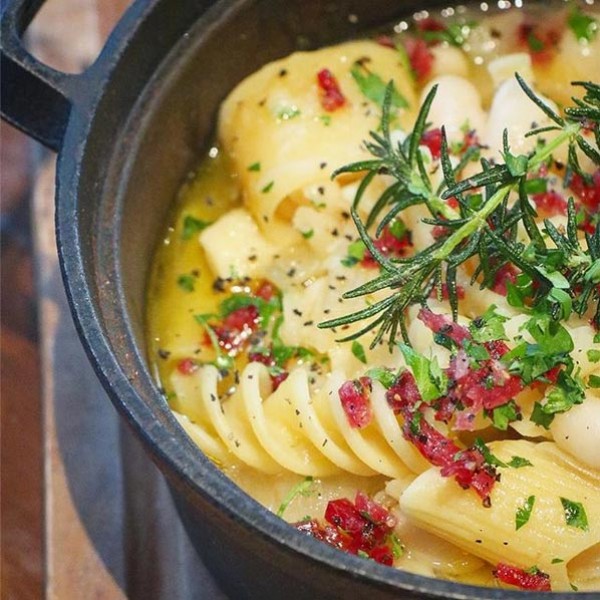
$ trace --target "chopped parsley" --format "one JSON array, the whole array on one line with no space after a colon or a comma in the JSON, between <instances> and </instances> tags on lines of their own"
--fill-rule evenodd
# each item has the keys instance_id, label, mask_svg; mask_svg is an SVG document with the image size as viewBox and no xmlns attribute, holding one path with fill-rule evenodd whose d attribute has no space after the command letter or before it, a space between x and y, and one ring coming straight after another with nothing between
<instances>
[{"instance_id":1,"label":"chopped parsley","mask_svg":"<svg viewBox=\"0 0 600 600\"><path fill-rule=\"evenodd\" d=\"M482 316L473 320L469 326L469 329L474 341L481 343L498 340L504 340L508 339L504 328L504 323L510 319L496 312L496 305L491 305Z\"/></svg>"},{"instance_id":2,"label":"chopped parsley","mask_svg":"<svg viewBox=\"0 0 600 600\"><path fill-rule=\"evenodd\" d=\"M566 523L568 526L580 529L588 532L589 528L586 512L582 503L574 501L561 497L560 499L562 504Z\"/></svg>"},{"instance_id":3,"label":"chopped parsley","mask_svg":"<svg viewBox=\"0 0 600 600\"><path fill-rule=\"evenodd\" d=\"M306 348L299 346L287 346L282 340L279 334L279 331L283 323L283 315L279 315L276 319L273 327L272 336L272 346L271 353L277 367L281 368L285 366L288 361L294 358L301 359L315 358L316 354L312 351ZM319 362L324 362L327 358L321 357Z\"/></svg>"},{"instance_id":4,"label":"chopped parsley","mask_svg":"<svg viewBox=\"0 0 600 600\"><path fill-rule=\"evenodd\" d=\"M486 463L491 466L506 467L509 466L502 461L493 454L489 448L481 438L476 438L473 445L482 455Z\"/></svg>"},{"instance_id":5,"label":"chopped parsley","mask_svg":"<svg viewBox=\"0 0 600 600\"><path fill-rule=\"evenodd\" d=\"M531 297L533 290L533 282L531 277L523 272L516 276L516 283L507 282L507 296L506 296L508 304L514 307L524 308L526 299Z\"/></svg>"},{"instance_id":6,"label":"chopped parsley","mask_svg":"<svg viewBox=\"0 0 600 600\"><path fill-rule=\"evenodd\" d=\"M568 16L567 22L569 27L575 36L579 41L584 40L590 43L596 37L599 28L597 20L582 12L579 6L575 5Z\"/></svg>"},{"instance_id":7,"label":"chopped parsley","mask_svg":"<svg viewBox=\"0 0 600 600\"><path fill-rule=\"evenodd\" d=\"M508 402L491 410L491 416L494 427L505 432L507 430L508 426L511 422L517 421L522 419L522 415L520 409L512 399Z\"/></svg>"},{"instance_id":8,"label":"chopped parsley","mask_svg":"<svg viewBox=\"0 0 600 600\"><path fill-rule=\"evenodd\" d=\"M181 238L186 241L189 240L202 231L212 223L207 221L201 220L196 218L191 215L187 215L184 217Z\"/></svg>"},{"instance_id":9,"label":"chopped parsley","mask_svg":"<svg viewBox=\"0 0 600 600\"><path fill-rule=\"evenodd\" d=\"M509 467L518 469L519 468L528 467L533 465L529 460L522 457L517 456L513 456L507 464Z\"/></svg>"},{"instance_id":10,"label":"chopped parsley","mask_svg":"<svg viewBox=\"0 0 600 600\"><path fill-rule=\"evenodd\" d=\"M367 364L367 360L364 347L357 341L353 340L351 348L352 354L360 361L365 364Z\"/></svg>"},{"instance_id":11,"label":"chopped parsley","mask_svg":"<svg viewBox=\"0 0 600 600\"><path fill-rule=\"evenodd\" d=\"M464 340L463 347L468 357L475 361L485 361L490 359L490 355L488 351L484 346L477 343L474 343L470 340Z\"/></svg>"},{"instance_id":12,"label":"chopped parsley","mask_svg":"<svg viewBox=\"0 0 600 600\"><path fill-rule=\"evenodd\" d=\"M347 267L351 267L361 262L364 258L366 250L366 246L363 241L360 239L349 244L347 252L348 252L347 256L341 259L341 264Z\"/></svg>"},{"instance_id":13,"label":"chopped parsley","mask_svg":"<svg viewBox=\"0 0 600 600\"><path fill-rule=\"evenodd\" d=\"M313 237L314 233L314 229L311 228L311 229L301 232L302 237L305 239L309 239Z\"/></svg>"},{"instance_id":14,"label":"chopped parsley","mask_svg":"<svg viewBox=\"0 0 600 600\"><path fill-rule=\"evenodd\" d=\"M276 115L279 120L286 121L293 119L301 115L301 110L296 106L284 106L277 109Z\"/></svg>"},{"instance_id":15,"label":"chopped parsley","mask_svg":"<svg viewBox=\"0 0 600 600\"><path fill-rule=\"evenodd\" d=\"M398 218L391 221L389 225L389 231L396 239L401 240L404 238L408 231L407 227L403 220Z\"/></svg>"},{"instance_id":16,"label":"chopped parsley","mask_svg":"<svg viewBox=\"0 0 600 600\"><path fill-rule=\"evenodd\" d=\"M477 24L474 20L467 23L451 23L443 28L432 30L423 30L418 33L428 44L443 43L444 42L456 47L462 47L467 40L472 30Z\"/></svg>"},{"instance_id":17,"label":"chopped parsley","mask_svg":"<svg viewBox=\"0 0 600 600\"><path fill-rule=\"evenodd\" d=\"M591 374L588 379L588 387L596 389L600 388L600 376L593 374Z\"/></svg>"},{"instance_id":18,"label":"chopped parsley","mask_svg":"<svg viewBox=\"0 0 600 600\"><path fill-rule=\"evenodd\" d=\"M532 413L530 417L530 420L537 425L542 427L548 430L550 425L554 419L554 414L550 414L544 411L542 404L539 402L535 402Z\"/></svg>"},{"instance_id":19,"label":"chopped parsley","mask_svg":"<svg viewBox=\"0 0 600 600\"><path fill-rule=\"evenodd\" d=\"M531 417L531 421L547 429L552 422L556 414L567 412L576 404L581 404L585 398L585 394L579 381L565 371L560 371L556 384L548 392L543 402L536 402Z\"/></svg>"},{"instance_id":20,"label":"chopped parsley","mask_svg":"<svg viewBox=\"0 0 600 600\"><path fill-rule=\"evenodd\" d=\"M271 191L274 185L274 181L270 181L269 183L264 186L261 190L262 193L267 193Z\"/></svg>"},{"instance_id":21,"label":"chopped parsley","mask_svg":"<svg viewBox=\"0 0 600 600\"><path fill-rule=\"evenodd\" d=\"M255 172L259 172L261 169L261 163L259 162L255 162L248 166L247 169L249 171Z\"/></svg>"},{"instance_id":22,"label":"chopped parsley","mask_svg":"<svg viewBox=\"0 0 600 600\"><path fill-rule=\"evenodd\" d=\"M547 191L547 187L548 181L544 178L533 178L527 180L524 185L526 193L531 195L536 194L544 193Z\"/></svg>"},{"instance_id":23,"label":"chopped parsley","mask_svg":"<svg viewBox=\"0 0 600 600\"><path fill-rule=\"evenodd\" d=\"M395 532L392 532L388 538L388 542L390 542L393 556L396 559L400 558L404 552L404 548L399 538Z\"/></svg>"},{"instance_id":24,"label":"chopped parsley","mask_svg":"<svg viewBox=\"0 0 600 600\"><path fill-rule=\"evenodd\" d=\"M259 313L260 323L262 327L267 327L270 322L273 315L282 310L281 297L276 293L269 301L259 297L242 293L238 294L233 294L222 301L219 306L219 315L222 319L237 310L251 305L256 307Z\"/></svg>"},{"instance_id":25,"label":"chopped parsley","mask_svg":"<svg viewBox=\"0 0 600 600\"><path fill-rule=\"evenodd\" d=\"M315 483L313 477L307 476L306 478L291 488L284 498L277 511L277 516L282 517L284 513L294 499L298 496L306 497L313 493L314 483Z\"/></svg>"},{"instance_id":26,"label":"chopped parsley","mask_svg":"<svg viewBox=\"0 0 600 600\"><path fill-rule=\"evenodd\" d=\"M551 388L547 394L546 401L544 405L544 411L550 414L562 413L568 411L573 405L582 403L585 399L585 395L579 383L574 378L564 371L561 371L558 376L557 385Z\"/></svg>"},{"instance_id":27,"label":"chopped parsley","mask_svg":"<svg viewBox=\"0 0 600 600\"><path fill-rule=\"evenodd\" d=\"M422 398L425 402L429 402L438 398L445 394L448 386L448 377L441 369L435 357L431 360L418 353L411 347L406 344L400 344L399 346L406 363L410 368Z\"/></svg>"},{"instance_id":28,"label":"chopped parsley","mask_svg":"<svg viewBox=\"0 0 600 600\"><path fill-rule=\"evenodd\" d=\"M545 45L543 41L532 32L527 35L526 41L529 48L532 52L537 53L541 52L545 49Z\"/></svg>"},{"instance_id":29,"label":"chopped parsley","mask_svg":"<svg viewBox=\"0 0 600 600\"><path fill-rule=\"evenodd\" d=\"M330 126L332 121L332 117L329 115L321 115L320 114L319 119L324 125L325 126Z\"/></svg>"},{"instance_id":30,"label":"chopped parsley","mask_svg":"<svg viewBox=\"0 0 600 600\"><path fill-rule=\"evenodd\" d=\"M535 502L535 496L531 495L533 496L529 496L523 505L517 508L515 519L515 529L518 530L525 525L526 525L530 518Z\"/></svg>"},{"instance_id":31,"label":"chopped parsley","mask_svg":"<svg viewBox=\"0 0 600 600\"><path fill-rule=\"evenodd\" d=\"M215 366L220 370L229 370L233 368L234 364L233 358L227 354L222 352L217 335L212 327L209 325L208 320L215 315L197 314L193 316L198 324L202 326L205 330L216 355L216 358L214 362Z\"/></svg>"},{"instance_id":32,"label":"chopped parsley","mask_svg":"<svg viewBox=\"0 0 600 600\"><path fill-rule=\"evenodd\" d=\"M179 287L183 290L188 293L195 291L195 286L196 276L189 274L181 274L177 279L177 283Z\"/></svg>"},{"instance_id":33,"label":"chopped parsley","mask_svg":"<svg viewBox=\"0 0 600 600\"><path fill-rule=\"evenodd\" d=\"M511 373L519 375L526 385L531 383L559 364L572 365L572 361L569 355L574 350L574 344L572 338L567 329L549 315L543 314L533 314L520 328L530 334L534 341L533 343L524 340L502 357L503 362L507 364Z\"/></svg>"},{"instance_id":34,"label":"chopped parsley","mask_svg":"<svg viewBox=\"0 0 600 600\"><path fill-rule=\"evenodd\" d=\"M526 175L528 171L528 166L529 160L528 156L523 154L517 155L512 154L506 146L505 149L502 153L506 167L513 177L520 177Z\"/></svg>"},{"instance_id":35,"label":"chopped parsley","mask_svg":"<svg viewBox=\"0 0 600 600\"><path fill-rule=\"evenodd\" d=\"M393 386L397 378L397 375L389 369L382 367L375 367L368 370L365 375L373 380L378 381L384 388L389 389Z\"/></svg>"},{"instance_id":36,"label":"chopped parsley","mask_svg":"<svg viewBox=\"0 0 600 600\"><path fill-rule=\"evenodd\" d=\"M351 70L351 74L364 96L380 107L383 107L387 85L378 75L370 71L360 62L355 62ZM395 108L406 108L409 106L407 101L400 93L394 84L392 84L390 105Z\"/></svg>"},{"instance_id":37,"label":"chopped parsley","mask_svg":"<svg viewBox=\"0 0 600 600\"><path fill-rule=\"evenodd\" d=\"M501 460L493 454L489 448L481 438L476 438L472 446L481 453L486 463L491 466L505 468L520 468L528 466L533 466L529 460L518 456L513 456L509 462L507 463Z\"/></svg>"},{"instance_id":38,"label":"chopped parsley","mask_svg":"<svg viewBox=\"0 0 600 600\"><path fill-rule=\"evenodd\" d=\"M587 356L589 361L593 363L595 363L600 362L600 350L592 349L588 350L587 351Z\"/></svg>"}]
</instances>

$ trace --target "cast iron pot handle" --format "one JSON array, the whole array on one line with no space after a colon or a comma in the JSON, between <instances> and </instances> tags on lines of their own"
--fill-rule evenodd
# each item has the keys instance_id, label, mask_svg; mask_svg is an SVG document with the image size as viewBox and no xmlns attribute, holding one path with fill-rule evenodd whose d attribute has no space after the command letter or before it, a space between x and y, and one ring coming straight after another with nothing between
<instances>
[{"instance_id":1,"label":"cast iron pot handle","mask_svg":"<svg viewBox=\"0 0 600 600\"><path fill-rule=\"evenodd\" d=\"M76 81L80 76L63 73L47 66L36 60L24 47L22 41L22 35L46 0L10 0L3 10L0 25L0 44L2 80L1 93L1 113L3 118L54 151L59 151L68 120Z\"/></svg>"}]
</instances>

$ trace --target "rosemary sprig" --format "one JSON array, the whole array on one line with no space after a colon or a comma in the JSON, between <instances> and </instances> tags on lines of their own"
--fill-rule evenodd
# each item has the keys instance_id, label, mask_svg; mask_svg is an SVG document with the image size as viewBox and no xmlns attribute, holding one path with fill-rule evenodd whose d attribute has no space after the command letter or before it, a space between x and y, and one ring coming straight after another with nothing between
<instances>
[{"instance_id":1,"label":"rosemary sprig","mask_svg":"<svg viewBox=\"0 0 600 600\"><path fill-rule=\"evenodd\" d=\"M528 136L553 131L554 137L527 155L511 154L506 130L503 143L503 163L493 165L485 160L481 161L481 172L460 182L456 179L471 156L467 156L455 167L451 163L445 132L442 128L441 163L444 182L435 190L429 177L420 144L427 127L427 116L438 88L433 88L424 101L412 132L401 142L394 143L390 129L392 84L388 85L382 111L381 133L373 132L366 146L374 158L344 166L333 174L365 172L364 177L357 191L351 210L352 217L362 240L381 268L376 278L343 295L347 298L361 297L387 288L392 292L386 298L359 311L319 324L325 328L339 327L372 318L366 325L342 341L356 339L368 331L377 328L372 347L385 337L390 345L394 344L400 330L405 341L409 342L405 320L406 309L413 304L424 303L435 289L440 297L444 285L446 289L454 319L458 316L457 268L472 257L478 258L472 283L479 279L482 287L490 287L500 269L511 264L529 278L534 293L531 302L545 306L555 318L568 316L571 308L581 316L586 312L591 301L596 303L594 320L600 326L600 228L585 236L585 247L579 242L574 201L569 199L566 232L561 232L548 219L541 230L535 219L537 215L527 196L527 178L548 161L559 147L568 144L568 174L576 173L589 182L589 177L580 167L578 152L582 152L600 166L600 152L585 139L585 132L591 132L600 148L600 85L590 82L573 82L586 92L561 116L547 106L517 73L516 78L524 92L552 121L552 126L532 130ZM379 252L369 231L377 223L374 236L378 237L387 225L409 207L424 204L432 216L424 221L433 226L443 227L446 234L425 249L409 257L391 259ZM392 182L379 198L364 223L357 209L366 191L377 175L391 175ZM525 244L517 239L518 224L523 225L529 239ZM458 209L449 208L446 200L452 197L457 199ZM517 193L517 200L510 206L508 197Z\"/></svg>"}]
</instances>

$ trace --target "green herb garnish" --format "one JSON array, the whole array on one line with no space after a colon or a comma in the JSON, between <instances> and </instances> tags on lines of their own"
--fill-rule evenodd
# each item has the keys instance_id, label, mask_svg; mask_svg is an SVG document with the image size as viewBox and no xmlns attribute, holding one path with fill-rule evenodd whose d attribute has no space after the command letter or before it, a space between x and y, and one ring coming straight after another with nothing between
<instances>
[{"instance_id":1,"label":"green herb garnish","mask_svg":"<svg viewBox=\"0 0 600 600\"><path fill-rule=\"evenodd\" d=\"M183 226L181 235L182 239L186 241L192 238L197 234L203 231L207 227L212 223L210 222L201 220L196 218L191 215L185 215L183 222Z\"/></svg>"},{"instance_id":2,"label":"green herb garnish","mask_svg":"<svg viewBox=\"0 0 600 600\"><path fill-rule=\"evenodd\" d=\"M577 39L591 42L596 36L598 32L598 22L590 16L582 12L579 6L575 5L572 9L567 20L568 25Z\"/></svg>"},{"instance_id":3,"label":"green herb garnish","mask_svg":"<svg viewBox=\"0 0 600 600\"><path fill-rule=\"evenodd\" d=\"M481 343L499 340L506 340L507 338L504 327L504 323L510 319L496 312L496 305L491 305L482 316L473 320L469 326L469 329L474 341Z\"/></svg>"},{"instance_id":4,"label":"green herb garnish","mask_svg":"<svg viewBox=\"0 0 600 600\"><path fill-rule=\"evenodd\" d=\"M313 477L307 476L304 480L295 485L285 496L277 511L277 516L282 517L284 513L294 499L298 496L309 496L313 491L314 483Z\"/></svg>"},{"instance_id":5,"label":"green herb garnish","mask_svg":"<svg viewBox=\"0 0 600 600\"><path fill-rule=\"evenodd\" d=\"M600 362L600 350L592 349L588 350L587 351L587 356L589 361L593 363L595 363Z\"/></svg>"},{"instance_id":6,"label":"green herb garnish","mask_svg":"<svg viewBox=\"0 0 600 600\"><path fill-rule=\"evenodd\" d=\"M489 448L481 438L476 438L472 446L479 451L487 464L494 467L509 468L520 468L533 465L527 459L517 456L513 456L509 462L507 463L503 461L493 454Z\"/></svg>"},{"instance_id":7,"label":"green herb garnish","mask_svg":"<svg viewBox=\"0 0 600 600\"><path fill-rule=\"evenodd\" d=\"M586 512L582 503L574 501L561 497L560 499L563 509L566 522L568 526L580 529L588 532L589 528Z\"/></svg>"},{"instance_id":8,"label":"green herb garnish","mask_svg":"<svg viewBox=\"0 0 600 600\"><path fill-rule=\"evenodd\" d=\"M228 371L234 367L234 361L232 357L222 351L218 338L214 330L208 322L215 315L207 315L195 314L194 318L198 324L204 328L209 338L212 347L215 352L216 356L214 364L219 370Z\"/></svg>"},{"instance_id":9,"label":"green herb garnish","mask_svg":"<svg viewBox=\"0 0 600 600\"><path fill-rule=\"evenodd\" d=\"M353 341L351 349L352 353L361 363L367 364L367 360L364 347L357 341Z\"/></svg>"},{"instance_id":10,"label":"green herb garnish","mask_svg":"<svg viewBox=\"0 0 600 600\"><path fill-rule=\"evenodd\" d=\"M525 525L529 521L535 502L535 496L529 496L523 505L519 507L516 512L515 519L515 529L518 530Z\"/></svg>"},{"instance_id":11,"label":"green herb garnish","mask_svg":"<svg viewBox=\"0 0 600 600\"><path fill-rule=\"evenodd\" d=\"M532 32L527 35L527 41L526 39L529 48L532 52L537 53L541 52L545 49L545 45L543 41Z\"/></svg>"},{"instance_id":12,"label":"green herb garnish","mask_svg":"<svg viewBox=\"0 0 600 600\"><path fill-rule=\"evenodd\" d=\"M387 389L391 388L396 380L397 376L394 372L386 368L382 367L375 367L368 370L365 374L365 376L370 378L373 380L378 381L381 385Z\"/></svg>"},{"instance_id":13,"label":"green herb garnish","mask_svg":"<svg viewBox=\"0 0 600 600\"><path fill-rule=\"evenodd\" d=\"M418 35L423 39L430 44L437 43L441 43L445 42L456 47L462 47L467 40L472 30L477 24L474 20L467 23L451 23L442 29L431 31L427 30L418 32Z\"/></svg>"},{"instance_id":14,"label":"green herb garnish","mask_svg":"<svg viewBox=\"0 0 600 600\"><path fill-rule=\"evenodd\" d=\"M548 430L550 425L554 419L554 415L548 413L543 410L543 405L539 402L535 402L533 410L531 415L530 420L537 425L542 427Z\"/></svg>"},{"instance_id":15,"label":"green herb garnish","mask_svg":"<svg viewBox=\"0 0 600 600\"><path fill-rule=\"evenodd\" d=\"M559 147L568 146L568 169L586 178L579 165L578 154L582 153L600 166L600 152L585 139L587 130L600 142L600 85L590 82L576 82L585 94L566 110L563 118L538 98L521 77L516 77L523 91L552 122L552 126L531 130L530 136L552 131L553 138L527 155L516 155L511 152L506 131L502 151L504 162L494 165L484 160L480 173L461 181L457 179L465 164L470 161L469 150L456 167L450 160L446 136L442 134L441 164L444 180L437 188L432 184L419 146L427 125L428 113L438 88L433 87L423 103L412 132L401 142L392 141L390 121L395 96L393 84L388 84L383 95L381 132L373 132L366 145L373 158L339 168L332 176L344 173L366 173L356 193L351 214L363 242L381 269L373 280L344 294L346 298L359 297L389 288L391 295L357 312L321 323L319 327L339 327L367 319L365 326L343 340L356 339L371 329L377 329L372 348L385 336L392 347L399 333L409 343L405 310L411 305L425 302L433 291L445 284L454 320L458 316L457 268L472 257L477 259L473 280L480 279L483 286L492 287L499 269L510 264L530 280L529 297L520 297L512 291L512 302L519 300L557 320L570 311L583 315L591 304L595 307L594 322L600 325L600 227L583 241L579 240L574 202L569 200L566 227L560 231L547 219L541 231L525 189L530 174L536 174ZM421 204L432 214L425 222L448 231L429 247L411 256L394 259L384 256L376 247L369 230L377 223L374 238L380 235L384 227L409 207ZM364 223L359 215L358 208L366 190L380 172L389 175L393 181L378 199ZM363 81L368 75L363 66L357 65L354 70ZM445 202L450 197L456 198L459 207L453 210ZM520 224L529 240L522 241L516 236ZM484 194L474 207L469 200L473 194ZM508 206L509 194L518 195L514 205ZM382 88L375 84L378 99Z\"/></svg>"},{"instance_id":16,"label":"green herb garnish","mask_svg":"<svg viewBox=\"0 0 600 600\"><path fill-rule=\"evenodd\" d=\"M388 540L391 544L392 554L395 559L400 558L404 552L404 548L399 538L396 533L393 532L389 535Z\"/></svg>"},{"instance_id":17,"label":"green herb garnish","mask_svg":"<svg viewBox=\"0 0 600 600\"><path fill-rule=\"evenodd\" d=\"M179 287L183 290L188 293L195 291L195 285L196 277L192 275L186 274L181 274L177 279L177 283Z\"/></svg>"},{"instance_id":18,"label":"green herb garnish","mask_svg":"<svg viewBox=\"0 0 600 600\"><path fill-rule=\"evenodd\" d=\"M439 366L436 359L431 360L418 353L411 347L405 344L400 344L400 349L404 357L406 363L411 370L423 401L429 402L438 398L445 394L448 382L447 376Z\"/></svg>"},{"instance_id":19,"label":"green herb garnish","mask_svg":"<svg viewBox=\"0 0 600 600\"><path fill-rule=\"evenodd\" d=\"M366 247L363 241L359 239L349 244L347 252L348 252L347 256L341 259L342 266L351 267L359 263L363 260L365 255Z\"/></svg>"},{"instance_id":20,"label":"green herb garnish","mask_svg":"<svg viewBox=\"0 0 600 600\"><path fill-rule=\"evenodd\" d=\"M265 185L261 190L262 193L267 193L271 191L274 185L274 181L271 181Z\"/></svg>"},{"instance_id":21,"label":"green herb garnish","mask_svg":"<svg viewBox=\"0 0 600 600\"><path fill-rule=\"evenodd\" d=\"M517 469L525 467L534 466L529 460L522 457L517 456L513 456L507 464L509 467Z\"/></svg>"},{"instance_id":22,"label":"green herb garnish","mask_svg":"<svg viewBox=\"0 0 600 600\"><path fill-rule=\"evenodd\" d=\"M593 374L591 374L588 378L588 387L596 389L600 388L600 376Z\"/></svg>"},{"instance_id":23,"label":"green herb garnish","mask_svg":"<svg viewBox=\"0 0 600 600\"><path fill-rule=\"evenodd\" d=\"M522 416L519 408L513 400L512 400L507 403L497 407L491 411L492 422L496 428L503 431L507 430L510 423L516 421L521 420Z\"/></svg>"},{"instance_id":24,"label":"green herb garnish","mask_svg":"<svg viewBox=\"0 0 600 600\"><path fill-rule=\"evenodd\" d=\"M276 115L279 120L287 121L295 118L300 116L301 112L299 108L295 106L285 106L278 109Z\"/></svg>"},{"instance_id":25,"label":"green herb garnish","mask_svg":"<svg viewBox=\"0 0 600 600\"><path fill-rule=\"evenodd\" d=\"M359 87L362 94L367 98L382 108L386 97L386 88L390 87L389 99L388 101L389 107L398 108L408 108L408 103L392 82L389 86L376 74L368 70L366 66L360 62L355 62L351 70L352 76Z\"/></svg>"}]
</instances>

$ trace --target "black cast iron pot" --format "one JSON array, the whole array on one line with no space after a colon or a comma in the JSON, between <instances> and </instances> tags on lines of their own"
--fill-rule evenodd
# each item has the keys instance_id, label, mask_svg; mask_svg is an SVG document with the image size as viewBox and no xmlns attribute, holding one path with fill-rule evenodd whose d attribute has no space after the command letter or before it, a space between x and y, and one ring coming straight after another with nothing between
<instances>
[{"instance_id":1,"label":"black cast iron pot","mask_svg":"<svg viewBox=\"0 0 600 600\"><path fill-rule=\"evenodd\" d=\"M460 585L398 571L343 553L299 533L245 495L205 458L177 425L146 366L144 335L145 290L152 254L164 228L173 197L210 138L218 104L236 83L266 62L290 53L299 46L315 47L358 35L361 30L383 25L423 7L443 4L424 0L220 0L137 0L118 24L97 61L81 76L66 75L40 64L25 51L19 39L44 0L14 0L2 14L2 116L59 153L57 185L56 226L62 272L75 322L87 353L114 404L135 431L168 480L184 524L198 552L231 598L272 599L377 599L408 598L521 599L524 593ZM561 600L594 595L560 594ZM527 597L548 598L531 592Z\"/></svg>"}]
</instances>

